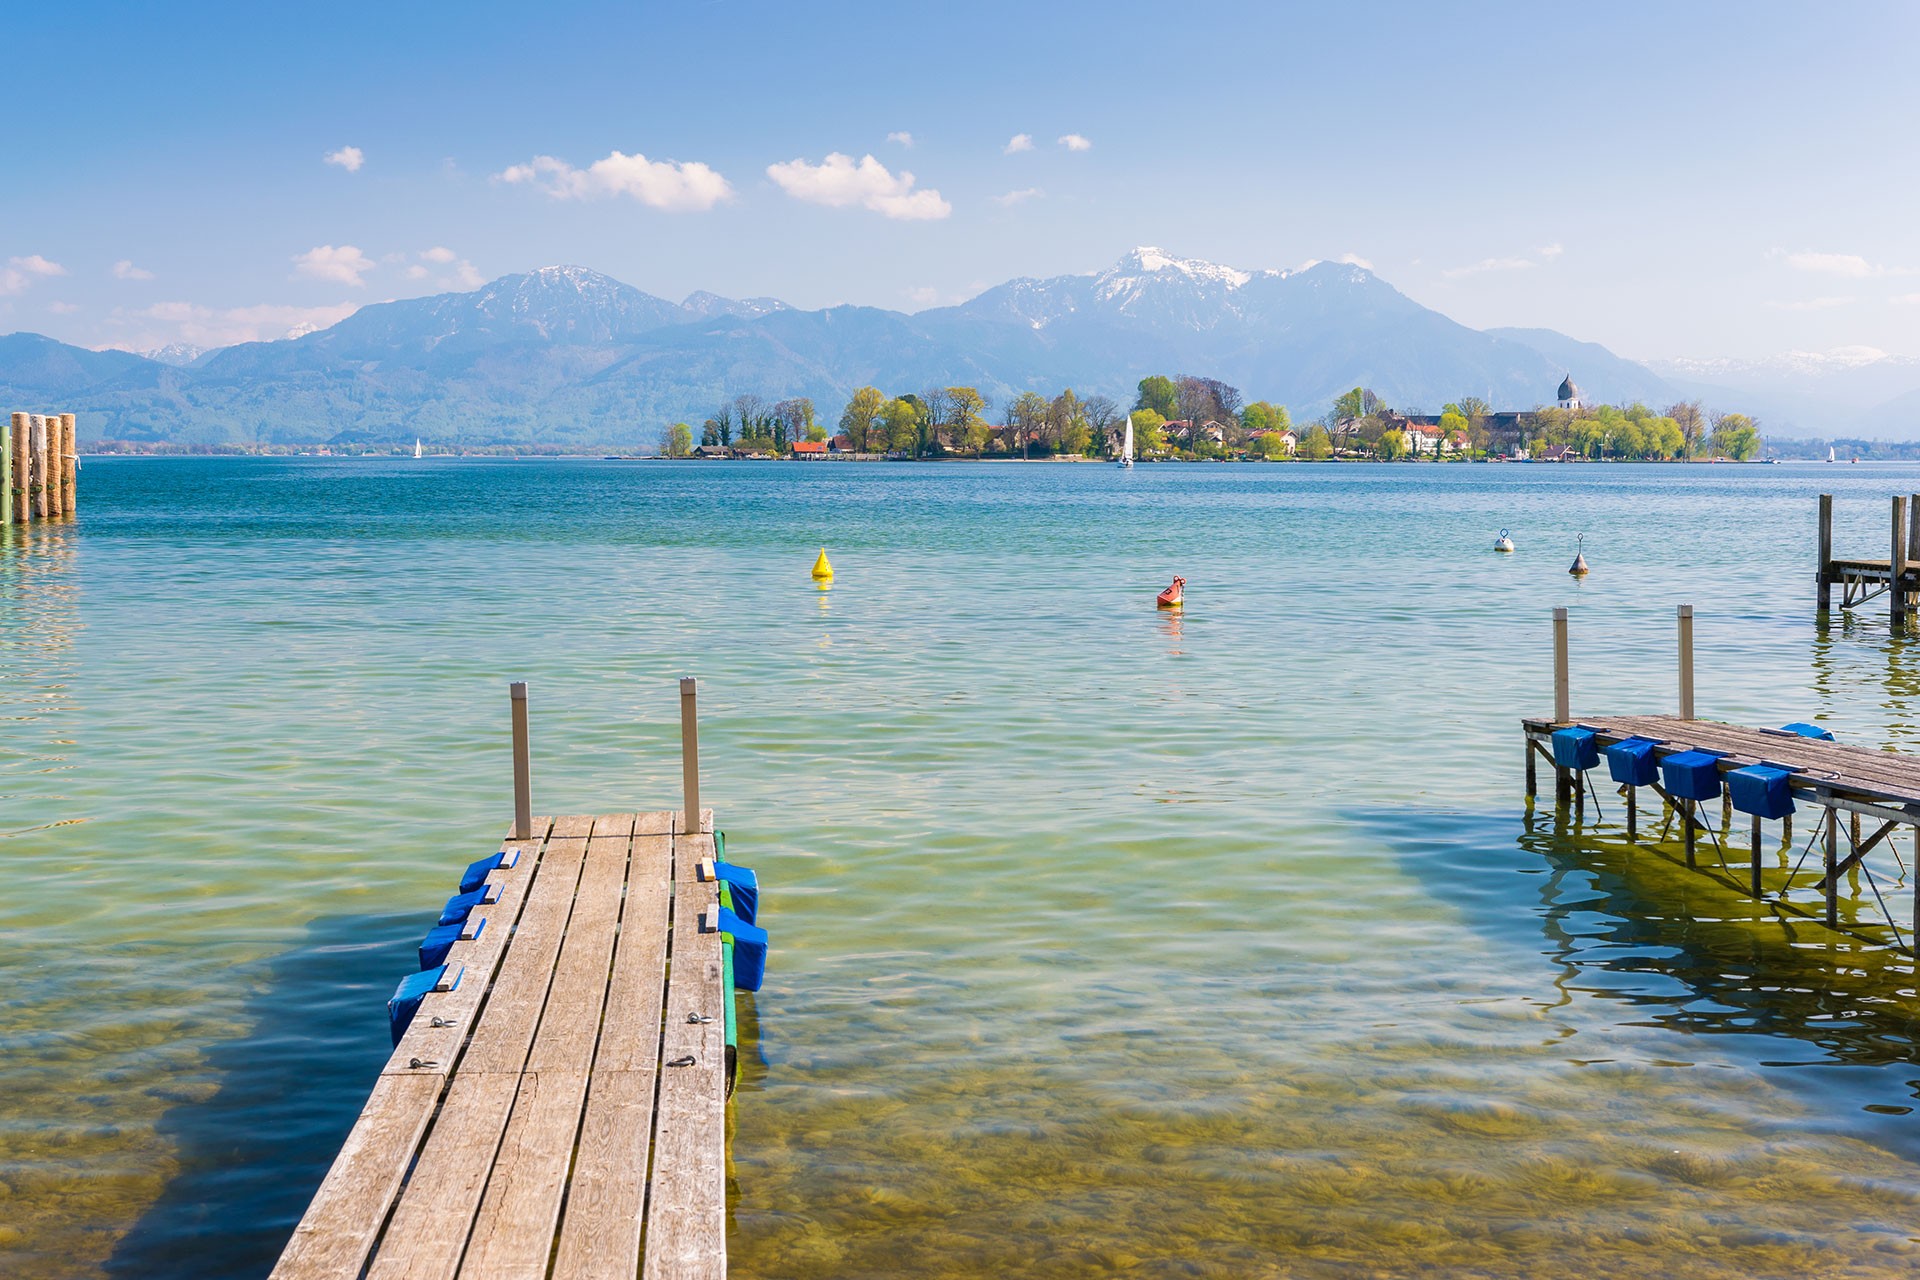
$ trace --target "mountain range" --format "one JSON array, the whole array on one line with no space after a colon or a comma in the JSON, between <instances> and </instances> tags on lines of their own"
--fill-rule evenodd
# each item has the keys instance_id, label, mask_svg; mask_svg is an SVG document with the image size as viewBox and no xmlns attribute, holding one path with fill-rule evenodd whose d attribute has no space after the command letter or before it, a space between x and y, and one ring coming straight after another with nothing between
<instances>
[{"instance_id":1,"label":"mountain range","mask_svg":"<svg viewBox=\"0 0 1920 1280\"><path fill-rule=\"evenodd\" d=\"M1752 411L1777 429L1823 402L1818 390L1801 398L1763 370L1674 363L1654 369L1548 329L1472 329L1414 301L1363 266L1323 261L1298 270L1246 271L1141 247L1101 273L1010 280L961 304L912 314L855 305L805 311L771 298L730 299L701 291L676 304L582 267L553 267L503 277L475 290L368 305L325 330L209 351L175 346L144 354L87 350L27 332L0 337L0 407L79 414L82 439L222 445L388 444L420 437L439 445L519 444L534 448L651 445L670 421L700 421L733 395L808 396L831 419L857 387L871 383L895 395L936 385L971 384L1000 404L1028 389L1050 394L1065 386L1130 402L1136 381L1151 373L1201 373L1312 416L1350 386L1367 385L1399 409L1432 411L1462 395L1479 395L1501 410L1551 403L1561 377L1571 372L1589 400L1665 403L1697 390L1714 406ZM1873 388L1920 401L1920 371L1869 360L1835 372L1833 384L1857 399ZM1792 413L1771 415L1743 399L1750 388Z\"/></svg>"}]
</instances>

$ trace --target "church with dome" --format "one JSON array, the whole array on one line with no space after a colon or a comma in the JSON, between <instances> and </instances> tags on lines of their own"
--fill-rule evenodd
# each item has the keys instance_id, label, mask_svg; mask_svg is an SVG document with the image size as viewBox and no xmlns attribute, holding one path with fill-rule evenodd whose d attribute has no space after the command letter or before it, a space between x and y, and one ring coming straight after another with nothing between
<instances>
[{"instance_id":1,"label":"church with dome","mask_svg":"<svg viewBox=\"0 0 1920 1280\"><path fill-rule=\"evenodd\" d=\"M1581 393L1569 374L1563 378L1557 391L1558 408L1578 411L1586 406Z\"/></svg>"}]
</instances>

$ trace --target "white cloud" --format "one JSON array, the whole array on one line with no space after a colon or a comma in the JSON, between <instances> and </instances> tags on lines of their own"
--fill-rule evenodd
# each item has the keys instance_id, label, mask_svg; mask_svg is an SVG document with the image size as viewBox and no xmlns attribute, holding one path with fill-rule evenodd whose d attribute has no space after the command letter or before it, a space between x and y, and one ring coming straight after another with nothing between
<instances>
[{"instance_id":1,"label":"white cloud","mask_svg":"<svg viewBox=\"0 0 1920 1280\"><path fill-rule=\"evenodd\" d=\"M1445 269L1440 273L1444 279L1456 279L1487 272L1521 270L1533 269L1539 265L1531 259L1520 257L1490 258L1468 265Z\"/></svg>"},{"instance_id":2,"label":"white cloud","mask_svg":"<svg viewBox=\"0 0 1920 1280\"><path fill-rule=\"evenodd\" d=\"M922 308L937 306L940 298L939 290L931 286L920 286L906 291L906 296L911 303Z\"/></svg>"},{"instance_id":3,"label":"white cloud","mask_svg":"<svg viewBox=\"0 0 1920 1280\"><path fill-rule=\"evenodd\" d=\"M1344 264L1358 266L1371 272L1374 268L1372 261L1350 252L1341 255L1335 261Z\"/></svg>"},{"instance_id":4,"label":"white cloud","mask_svg":"<svg viewBox=\"0 0 1920 1280\"><path fill-rule=\"evenodd\" d=\"M910 149L916 144L913 134L908 131L896 131L888 133L886 141L898 143L905 148Z\"/></svg>"},{"instance_id":5,"label":"white cloud","mask_svg":"<svg viewBox=\"0 0 1920 1280\"><path fill-rule=\"evenodd\" d=\"M1557 258L1563 254L1564 246L1559 242L1555 242L1549 245L1539 248L1536 252L1539 257L1549 261Z\"/></svg>"},{"instance_id":6,"label":"white cloud","mask_svg":"<svg viewBox=\"0 0 1920 1280\"><path fill-rule=\"evenodd\" d=\"M1853 296L1827 296L1808 299L1789 301L1770 301L1767 305L1778 310L1801 311L1823 310L1849 305L1858 300Z\"/></svg>"},{"instance_id":7,"label":"white cloud","mask_svg":"<svg viewBox=\"0 0 1920 1280\"><path fill-rule=\"evenodd\" d=\"M414 264L406 269L404 273L405 278L412 280L425 279L430 273L426 266L418 264Z\"/></svg>"},{"instance_id":8,"label":"white cloud","mask_svg":"<svg viewBox=\"0 0 1920 1280\"><path fill-rule=\"evenodd\" d=\"M12 295L23 293L36 277L42 278L68 275L64 267L38 254L32 255L10 257L5 267L0 269L0 296Z\"/></svg>"},{"instance_id":9,"label":"white cloud","mask_svg":"<svg viewBox=\"0 0 1920 1280\"><path fill-rule=\"evenodd\" d=\"M1920 293L1909 293L1892 296L1889 300L1892 304L1901 305L1920 305Z\"/></svg>"},{"instance_id":10,"label":"white cloud","mask_svg":"<svg viewBox=\"0 0 1920 1280\"><path fill-rule=\"evenodd\" d=\"M796 200L834 207L861 206L893 219L908 220L943 219L951 213L951 205L934 188L914 191L915 175L903 170L897 176L869 154L856 163L850 156L835 152L816 165L801 158L768 166L766 175Z\"/></svg>"},{"instance_id":11,"label":"white cloud","mask_svg":"<svg viewBox=\"0 0 1920 1280\"><path fill-rule=\"evenodd\" d=\"M485 282L485 278L470 261L461 260L456 264L452 278L452 282L467 290L476 289Z\"/></svg>"},{"instance_id":12,"label":"white cloud","mask_svg":"<svg viewBox=\"0 0 1920 1280\"><path fill-rule=\"evenodd\" d=\"M732 188L724 177L702 162L651 161L641 154L628 155L616 150L582 171L553 156L536 156L529 163L511 166L494 177L509 184L534 183L554 199L585 199L624 194L647 206L667 211L704 211L733 196Z\"/></svg>"},{"instance_id":13,"label":"white cloud","mask_svg":"<svg viewBox=\"0 0 1920 1280\"><path fill-rule=\"evenodd\" d=\"M349 172L358 172L364 164L364 153L360 148L353 146L345 146L324 156L325 164L338 166Z\"/></svg>"},{"instance_id":14,"label":"white cloud","mask_svg":"<svg viewBox=\"0 0 1920 1280\"><path fill-rule=\"evenodd\" d=\"M993 202L1004 207L1011 207L1031 199L1039 198L1044 196L1044 191L1036 187L1027 188L1011 191L999 196L991 197Z\"/></svg>"},{"instance_id":15,"label":"white cloud","mask_svg":"<svg viewBox=\"0 0 1920 1280\"><path fill-rule=\"evenodd\" d=\"M205 347L220 347L242 342L267 341L310 332L332 325L358 309L358 304L348 302L325 306L304 307L267 304L241 308L217 309L182 301L160 303L136 310L115 310L110 323L122 332L111 345L122 349L138 351L150 350L175 342Z\"/></svg>"},{"instance_id":16,"label":"white cloud","mask_svg":"<svg viewBox=\"0 0 1920 1280\"><path fill-rule=\"evenodd\" d=\"M1883 269L1876 267L1861 256L1852 254L1813 252L1790 253L1776 248L1771 256L1783 259L1790 268L1805 272L1836 275L1847 278L1861 279L1883 274Z\"/></svg>"},{"instance_id":17,"label":"white cloud","mask_svg":"<svg viewBox=\"0 0 1920 1280\"><path fill-rule=\"evenodd\" d=\"M337 247L329 244L316 247L293 257L296 276L335 282L361 288L364 284L364 275L376 268L376 263L356 247L349 245Z\"/></svg>"},{"instance_id":18,"label":"white cloud","mask_svg":"<svg viewBox=\"0 0 1920 1280\"><path fill-rule=\"evenodd\" d=\"M1003 149L1003 154L1009 155L1033 150L1034 144L1031 135L1024 133L1020 133L1013 136L1005 145Z\"/></svg>"},{"instance_id":19,"label":"white cloud","mask_svg":"<svg viewBox=\"0 0 1920 1280\"><path fill-rule=\"evenodd\" d=\"M1071 151L1080 152L1090 150L1093 144L1085 136L1075 133L1071 133L1060 136L1057 143Z\"/></svg>"},{"instance_id":20,"label":"white cloud","mask_svg":"<svg viewBox=\"0 0 1920 1280\"><path fill-rule=\"evenodd\" d=\"M155 277L151 271L138 267L130 260L120 260L113 265L112 272L115 278L123 280L142 281L151 280Z\"/></svg>"},{"instance_id":21,"label":"white cloud","mask_svg":"<svg viewBox=\"0 0 1920 1280\"><path fill-rule=\"evenodd\" d=\"M452 250L443 246L436 246L421 252L419 256L423 261L443 265L450 264L457 260L457 254Z\"/></svg>"}]
</instances>

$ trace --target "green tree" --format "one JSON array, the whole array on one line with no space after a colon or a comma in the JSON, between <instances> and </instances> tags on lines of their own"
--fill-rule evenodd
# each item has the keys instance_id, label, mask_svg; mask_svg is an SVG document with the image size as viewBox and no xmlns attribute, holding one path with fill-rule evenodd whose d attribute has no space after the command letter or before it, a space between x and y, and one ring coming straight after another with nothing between
<instances>
[{"instance_id":1,"label":"green tree","mask_svg":"<svg viewBox=\"0 0 1920 1280\"><path fill-rule=\"evenodd\" d=\"M1261 456L1270 461L1283 460L1290 456L1287 449L1285 438L1285 429L1269 429L1260 436L1257 442Z\"/></svg>"},{"instance_id":2,"label":"green tree","mask_svg":"<svg viewBox=\"0 0 1920 1280\"><path fill-rule=\"evenodd\" d=\"M1324 461L1332 457L1333 450L1332 441L1325 427L1317 423L1310 426L1300 441L1296 456L1313 461Z\"/></svg>"},{"instance_id":3,"label":"green tree","mask_svg":"<svg viewBox=\"0 0 1920 1280\"><path fill-rule=\"evenodd\" d=\"M692 428L686 423L682 422L674 424L662 432L661 451L665 456L672 458L684 458L689 456L693 449Z\"/></svg>"},{"instance_id":4,"label":"green tree","mask_svg":"<svg viewBox=\"0 0 1920 1280\"><path fill-rule=\"evenodd\" d=\"M1472 430L1471 419L1457 408L1442 413L1439 424L1443 449L1456 441L1456 436L1471 445Z\"/></svg>"},{"instance_id":5,"label":"green tree","mask_svg":"<svg viewBox=\"0 0 1920 1280\"><path fill-rule=\"evenodd\" d=\"M917 452L920 442L920 429L923 419L922 409L914 397L901 397L888 402L882 415L881 422L889 450L913 455Z\"/></svg>"},{"instance_id":6,"label":"green tree","mask_svg":"<svg viewBox=\"0 0 1920 1280\"><path fill-rule=\"evenodd\" d=\"M1159 415L1162 421L1172 420L1177 414L1177 387L1172 379L1163 375L1153 375L1139 380L1135 409L1151 411Z\"/></svg>"},{"instance_id":7,"label":"green tree","mask_svg":"<svg viewBox=\"0 0 1920 1280\"><path fill-rule=\"evenodd\" d=\"M1010 434L1010 452L1017 452L1023 457L1027 456L1033 433L1044 431L1051 408L1050 402L1035 392L1029 391L1022 394L1007 407L1007 423Z\"/></svg>"},{"instance_id":8,"label":"green tree","mask_svg":"<svg viewBox=\"0 0 1920 1280\"><path fill-rule=\"evenodd\" d=\"M953 386L945 389L950 424L955 445L977 454L984 448L989 432L984 416L988 401L976 388L969 386Z\"/></svg>"},{"instance_id":9,"label":"green tree","mask_svg":"<svg viewBox=\"0 0 1920 1280\"><path fill-rule=\"evenodd\" d=\"M870 435L887 406L887 400L877 388L867 385L856 390L840 418L840 430L849 437L855 451L869 451Z\"/></svg>"},{"instance_id":10,"label":"green tree","mask_svg":"<svg viewBox=\"0 0 1920 1280\"><path fill-rule=\"evenodd\" d=\"M1686 455L1691 457L1706 437L1706 419L1699 401L1683 401L1669 407L1666 416L1674 420L1682 432Z\"/></svg>"},{"instance_id":11,"label":"green tree","mask_svg":"<svg viewBox=\"0 0 1920 1280\"><path fill-rule=\"evenodd\" d=\"M1335 399L1330 415L1334 423L1360 418L1365 414L1366 393L1362 387L1354 387L1350 391L1343 393Z\"/></svg>"},{"instance_id":12,"label":"green tree","mask_svg":"<svg viewBox=\"0 0 1920 1280\"><path fill-rule=\"evenodd\" d=\"M1397 461L1407 456L1410 446L1406 434L1398 429L1390 429L1383 432L1375 446L1375 455L1384 461Z\"/></svg>"},{"instance_id":13,"label":"green tree","mask_svg":"<svg viewBox=\"0 0 1920 1280\"><path fill-rule=\"evenodd\" d=\"M1250 434L1266 431L1283 432L1291 427L1290 416L1286 407L1262 401L1257 401L1245 406L1240 415L1241 426Z\"/></svg>"},{"instance_id":14,"label":"green tree","mask_svg":"<svg viewBox=\"0 0 1920 1280\"><path fill-rule=\"evenodd\" d=\"M1747 415L1737 413L1718 414L1713 420L1711 447L1714 453L1745 462L1758 454L1760 442L1757 426Z\"/></svg>"},{"instance_id":15,"label":"green tree","mask_svg":"<svg viewBox=\"0 0 1920 1280\"><path fill-rule=\"evenodd\" d=\"M1048 432L1055 452L1067 455L1085 454L1091 438L1091 430L1081 401L1071 388L1066 388L1050 403L1048 414Z\"/></svg>"},{"instance_id":16,"label":"green tree","mask_svg":"<svg viewBox=\"0 0 1920 1280\"><path fill-rule=\"evenodd\" d=\"M1165 418L1158 412L1151 409L1138 409L1131 412L1135 437L1136 454L1143 457L1159 453L1166 448L1166 440L1164 428Z\"/></svg>"}]
</instances>

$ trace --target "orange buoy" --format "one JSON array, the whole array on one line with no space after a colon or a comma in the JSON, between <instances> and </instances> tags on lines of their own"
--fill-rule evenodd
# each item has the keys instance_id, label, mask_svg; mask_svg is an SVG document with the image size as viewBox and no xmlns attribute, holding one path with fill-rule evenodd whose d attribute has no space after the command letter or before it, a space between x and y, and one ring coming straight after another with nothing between
<instances>
[{"instance_id":1,"label":"orange buoy","mask_svg":"<svg viewBox=\"0 0 1920 1280\"><path fill-rule=\"evenodd\" d=\"M1163 609L1178 609L1183 607L1183 591L1186 580L1182 577L1175 577L1170 585L1157 595L1157 607Z\"/></svg>"}]
</instances>

